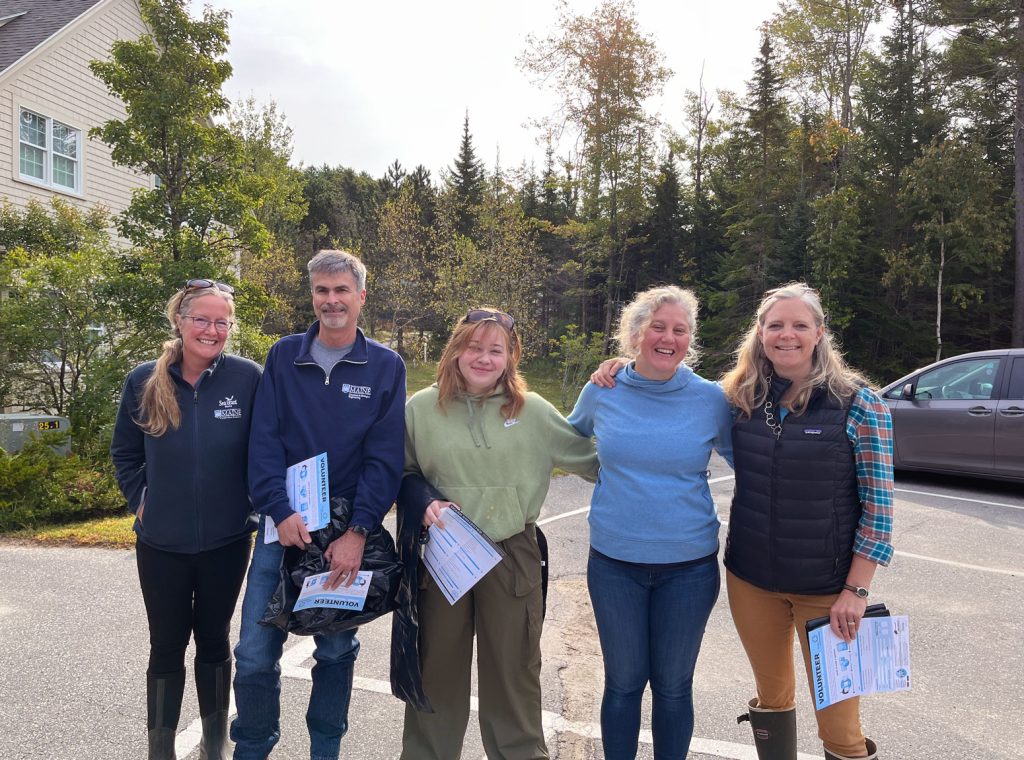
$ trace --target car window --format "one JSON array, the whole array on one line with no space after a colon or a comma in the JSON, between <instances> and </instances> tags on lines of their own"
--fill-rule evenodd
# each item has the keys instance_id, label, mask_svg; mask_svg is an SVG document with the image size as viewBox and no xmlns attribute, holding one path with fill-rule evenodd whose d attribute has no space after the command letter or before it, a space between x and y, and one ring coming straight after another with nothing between
<instances>
[{"instance_id":1,"label":"car window","mask_svg":"<svg viewBox=\"0 0 1024 760\"><path fill-rule=\"evenodd\" d=\"M1019 357L1014 359L1011 370L1010 382L1007 397L1009 399L1024 399L1024 357Z\"/></svg>"},{"instance_id":2,"label":"car window","mask_svg":"<svg viewBox=\"0 0 1024 760\"><path fill-rule=\"evenodd\" d=\"M891 389L886 393L884 394L884 398L897 400L903 398L904 383Z\"/></svg>"},{"instance_id":3,"label":"car window","mask_svg":"<svg viewBox=\"0 0 1024 760\"><path fill-rule=\"evenodd\" d=\"M921 375L916 383L915 392L915 399L932 399L983 400L992 398L999 365L1000 357L966 360L943 365Z\"/></svg>"}]
</instances>

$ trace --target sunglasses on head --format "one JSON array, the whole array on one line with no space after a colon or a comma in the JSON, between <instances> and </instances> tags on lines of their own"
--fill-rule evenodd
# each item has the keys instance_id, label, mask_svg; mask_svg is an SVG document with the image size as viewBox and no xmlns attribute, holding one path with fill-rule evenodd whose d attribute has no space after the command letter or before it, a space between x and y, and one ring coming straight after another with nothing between
<instances>
[{"instance_id":1,"label":"sunglasses on head","mask_svg":"<svg viewBox=\"0 0 1024 760\"><path fill-rule=\"evenodd\" d=\"M215 288L230 295L234 295L234 288L226 283L204 278L199 278L195 279L190 279L186 281L184 288L185 292L198 289Z\"/></svg>"},{"instance_id":2,"label":"sunglasses on head","mask_svg":"<svg viewBox=\"0 0 1024 760\"><path fill-rule=\"evenodd\" d=\"M470 309L463 320L467 323L478 323L484 321L493 321L511 331L515 329L515 320L509 314L499 311L484 309Z\"/></svg>"}]
</instances>

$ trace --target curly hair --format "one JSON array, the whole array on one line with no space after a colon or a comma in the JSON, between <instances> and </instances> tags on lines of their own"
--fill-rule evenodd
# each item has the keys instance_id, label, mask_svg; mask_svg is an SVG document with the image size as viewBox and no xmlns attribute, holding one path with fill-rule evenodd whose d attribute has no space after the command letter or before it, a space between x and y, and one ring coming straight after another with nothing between
<instances>
[{"instance_id":1,"label":"curly hair","mask_svg":"<svg viewBox=\"0 0 1024 760\"><path fill-rule=\"evenodd\" d=\"M681 307L686 313L691 335L691 341L683 362L693 368L699 359L699 347L696 337L699 303L695 294L690 290L668 285L651 288L637 294L631 303L626 306L620 317L616 340L623 355L632 359L636 358L643 333L652 322L655 312L667 303Z\"/></svg>"}]
</instances>

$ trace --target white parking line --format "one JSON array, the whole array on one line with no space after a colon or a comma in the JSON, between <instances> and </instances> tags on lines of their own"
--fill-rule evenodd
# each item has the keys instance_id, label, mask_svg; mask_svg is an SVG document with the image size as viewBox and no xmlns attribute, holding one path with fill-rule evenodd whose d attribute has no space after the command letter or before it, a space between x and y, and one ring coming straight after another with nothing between
<instances>
[{"instance_id":1,"label":"white parking line","mask_svg":"<svg viewBox=\"0 0 1024 760\"><path fill-rule=\"evenodd\" d=\"M910 558L967 569L975 570L989 573L1000 574L1019 577L1024 577L1024 570L1005 569L988 567L942 559L901 551L894 551L897 556Z\"/></svg>"},{"instance_id":2,"label":"white parking line","mask_svg":"<svg viewBox=\"0 0 1024 760\"><path fill-rule=\"evenodd\" d=\"M994 506L1012 509L1024 510L1024 506L969 498L960 496L920 491L909 489L895 488L896 492L908 493L912 494L953 500L989 506Z\"/></svg>"},{"instance_id":3,"label":"white parking line","mask_svg":"<svg viewBox=\"0 0 1024 760\"><path fill-rule=\"evenodd\" d=\"M281 661L282 677L311 681L311 668L303 666L303 662L312 657L316 642L310 637L296 637L295 644L284 651ZM600 739L600 726L596 723L571 721L556 713L549 711L542 711L542 718L546 740L550 743L558 733L570 733L597 741ZM757 760L756 750L751 746L695 737L691 745L691 752L705 754L725 760ZM197 719L177 735L175 745L177 757L185 758L200 745L202 731L201 720ZM353 680L353 689L384 695L391 695L391 685L386 681L355 676ZM653 744L650 730L642 730L639 739L642 744ZM478 698L471 696L470 708L474 713L479 711ZM815 760L816 755L800 753L797 760ZM233 694L228 714L233 717L236 713Z\"/></svg>"}]
</instances>

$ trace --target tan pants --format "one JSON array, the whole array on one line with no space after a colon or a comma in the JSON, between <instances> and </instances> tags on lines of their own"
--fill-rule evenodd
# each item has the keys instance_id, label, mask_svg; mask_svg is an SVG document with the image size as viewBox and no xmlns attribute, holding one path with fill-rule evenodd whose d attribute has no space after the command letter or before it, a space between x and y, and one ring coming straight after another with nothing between
<instances>
[{"instance_id":1,"label":"tan pants","mask_svg":"<svg viewBox=\"0 0 1024 760\"><path fill-rule=\"evenodd\" d=\"M525 532L498 543L507 556L452 607L424 568L420 569L426 581L419 593L421 663L424 689L436 713L422 713L406 705L401 760L459 760L469 717L473 639L475 631L478 653L479 721L484 748L489 760L546 760L548 756L542 728L540 676L541 666L540 639L542 624L541 566L534 528L531 524Z\"/></svg>"},{"instance_id":2,"label":"tan pants","mask_svg":"<svg viewBox=\"0 0 1024 760\"><path fill-rule=\"evenodd\" d=\"M770 592L745 582L729 572L726 577L729 603L734 623L751 665L756 680L758 707L783 710L795 707L795 678L792 654L794 631L799 633L798 637L810 690L810 663L804 624L810 619L828 615L837 595L801 595ZM829 752L848 757L865 757L867 753L859 715L859 698L850 698L815 712L819 736Z\"/></svg>"}]
</instances>

